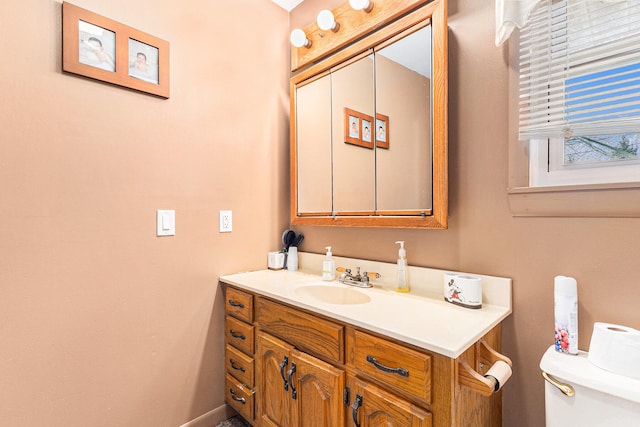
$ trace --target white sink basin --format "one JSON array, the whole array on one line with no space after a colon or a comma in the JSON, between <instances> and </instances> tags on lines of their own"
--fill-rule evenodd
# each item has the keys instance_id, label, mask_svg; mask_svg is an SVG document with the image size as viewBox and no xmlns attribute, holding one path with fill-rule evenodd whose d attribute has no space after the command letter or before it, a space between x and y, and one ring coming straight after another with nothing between
<instances>
[{"instance_id":1,"label":"white sink basin","mask_svg":"<svg viewBox=\"0 0 640 427\"><path fill-rule=\"evenodd\" d=\"M304 298L310 298L322 302L330 304L348 305L361 304L367 303L371 301L371 297L365 293L353 288L342 287L327 285L309 285L296 288L294 292L297 296Z\"/></svg>"}]
</instances>

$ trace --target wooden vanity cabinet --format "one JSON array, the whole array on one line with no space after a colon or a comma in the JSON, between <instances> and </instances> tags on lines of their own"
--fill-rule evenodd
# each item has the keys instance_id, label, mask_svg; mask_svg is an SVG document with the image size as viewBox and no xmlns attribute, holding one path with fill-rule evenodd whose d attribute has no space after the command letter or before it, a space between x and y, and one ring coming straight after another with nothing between
<instances>
[{"instance_id":1,"label":"wooden vanity cabinet","mask_svg":"<svg viewBox=\"0 0 640 427\"><path fill-rule=\"evenodd\" d=\"M252 307L253 313L227 311L227 383L235 381L240 388L226 393L226 401L254 426L285 427L369 427L382 425L401 427L501 427L501 392L486 397L460 386L457 379L458 362L462 360L473 366L478 366L473 347L455 359L412 346L397 340L258 295L254 295L227 285L227 300L238 291L251 298L243 305ZM246 345L229 333L229 329L238 329L238 320L243 316L252 323L243 322L248 335L252 332L256 350L247 354ZM496 348L500 349L500 324L481 339ZM255 365L254 376L236 369L240 363L250 365L250 360Z\"/></svg>"},{"instance_id":2,"label":"wooden vanity cabinet","mask_svg":"<svg viewBox=\"0 0 640 427\"><path fill-rule=\"evenodd\" d=\"M258 410L258 425L286 427L290 426L301 427L313 426L334 427L344 427L344 408L342 399L345 382L345 375L344 371L303 352L297 350L287 343L264 332L258 332L256 357L258 364L257 380Z\"/></svg>"},{"instance_id":3,"label":"wooden vanity cabinet","mask_svg":"<svg viewBox=\"0 0 640 427\"><path fill-rule=\"evenodd\" d=\"M249 422L253 422L255 417L255 370L254 349L255 332L253 324L253 294L229 287L225 291L225 368L226 372L225 389L226 402Z\"/></svg>"},{"instance_id":4,"label":"wooden vanity cabinet","mask_svg":"<svg viewBox=\"0 0 640 427\"><path fill-rule=\"evenodd\" d=\"M349 390L351 395L351 403L348 413L349 425L359 425L360 427L385 426L432 427L432 415L427 411L371 383L360 380L354 377L350 377L348 383Z\"/></svg>"}]
</instances>

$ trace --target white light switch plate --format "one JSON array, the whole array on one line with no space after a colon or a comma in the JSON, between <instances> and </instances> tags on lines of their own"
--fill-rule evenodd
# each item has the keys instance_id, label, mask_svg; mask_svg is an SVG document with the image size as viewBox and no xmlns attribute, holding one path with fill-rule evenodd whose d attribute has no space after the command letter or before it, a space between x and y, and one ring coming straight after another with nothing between
<instances>
[{"instance_id":1,"label":"white light switch plate","mask_svg":"<svg viewBox=\"0 0 640 427\"><path fill-rule=\"evenodd\" d=\"M171 236L175 235L175 210L157 210L157 236Z\"/></svg>"}]
</instances>

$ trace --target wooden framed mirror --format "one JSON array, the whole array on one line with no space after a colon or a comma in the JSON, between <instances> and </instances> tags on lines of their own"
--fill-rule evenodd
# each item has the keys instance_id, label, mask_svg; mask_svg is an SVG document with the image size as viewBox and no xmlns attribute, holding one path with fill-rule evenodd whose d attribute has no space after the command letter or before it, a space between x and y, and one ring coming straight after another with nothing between
<instances>
[{"instance_id":1,"label":"wooden framed mirror","mask_svg":"<svg viewBox=\"0 0 640 427\"><path fill-rule=\"evenodd\" d=\"M324 32L313 24L304 30L312 42L311 47L292 48L292 67L295 71L307 66L291 78L291 220L293 225L324 225L417 228L447 228L448 203L447 190L447 49L446 0L423 1L415 0L396 1L376 0L370 13L350 9L347 2L333 11L342 28L338 33Z\"/></svg>"}]
</instances>

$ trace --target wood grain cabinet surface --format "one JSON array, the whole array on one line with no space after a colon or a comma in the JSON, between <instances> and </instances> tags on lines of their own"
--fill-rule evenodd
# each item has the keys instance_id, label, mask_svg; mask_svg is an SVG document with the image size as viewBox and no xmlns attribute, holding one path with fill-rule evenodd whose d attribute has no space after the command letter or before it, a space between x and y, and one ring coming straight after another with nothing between
<instances>
[{"instance_id":1,"label":"wood grain cabinet surface","mask_svg":"<svg viewBox=\"0 0 640 427\"><path fill-rule=\"evenodd\" d=\"M253 422L255 417L255 362L254 358L255 344L254 327L252 323L253 319L253 304L254 296L250 293L232 288L227 288L225 294L225 368L226 372L225 391L225 400L232 407L244 418L249 422Z\"/></svg>"},{"instance_id":2,"label":"wood grain cabinet surface","mask_svg":"<svg viewBox=\"0 0 640 427\"><path fill-rule=\"evenodd\" d=\"M485 397L460 386L455 378L458 361L334 319L236 288L226 283L226 338L225 365L227 373L226 402L255 427L371 427L375 426L416 427L501 427L501 392ZM500 324L482 338L496 349L500 349ZM475 367L479 362L470 348L459 357Z\"/></svg>"}]
</instances>

